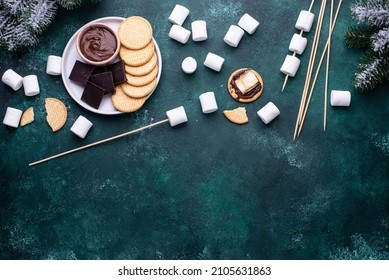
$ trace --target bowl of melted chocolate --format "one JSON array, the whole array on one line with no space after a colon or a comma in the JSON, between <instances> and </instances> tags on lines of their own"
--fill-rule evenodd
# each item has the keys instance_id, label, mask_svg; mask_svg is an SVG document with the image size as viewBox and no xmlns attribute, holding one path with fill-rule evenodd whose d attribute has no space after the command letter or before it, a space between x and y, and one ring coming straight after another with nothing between
<instances>
[{"instance_id":1,"label":"bowl of melted chocolate","mask_svg":"<svg viewBox=\"0 0 389 280\"><path fill-rule=\"evenodd\" d=\"M93 65L97 66L101 66L106 65L112 62L117 56L119 52L120 48L120 41L116 32L110 27L102 23L92 23L84 26L79 32L77 39L77 50L82 59L86 62Z\"/></svg>"}]
</instances>

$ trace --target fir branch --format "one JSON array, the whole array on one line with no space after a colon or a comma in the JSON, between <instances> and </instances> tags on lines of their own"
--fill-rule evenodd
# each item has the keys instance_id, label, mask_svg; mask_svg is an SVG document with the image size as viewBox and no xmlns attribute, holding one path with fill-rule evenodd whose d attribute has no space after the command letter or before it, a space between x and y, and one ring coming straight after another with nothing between
<instances>
[{"instance_id":1,"label":"fir branch","mask_svg":"<svg viewBox=\"0 0 389 280\"><path fill-rule=\"evenodd\" d=\"M387 51L389 48L389 28L384 28L372 36L372 45L373 49L375 52L379 52L381 53Z\"/></svg>"},{"instance_id":2,"label":"fir branch","mask_svg":"<svg viewBox=\"0 0 389 280\"><path fill-rule=\"evenodd\" d=\"M51 22L54 17L56 12L56 8L55 1L51 0L42 0L40 1L35 1L35 3L32 3L30 9L27 14L24 15L26 24L34 33L41 34L45 29Z\"/></svg>"},{"instance_id":3,"label":"fir branch","mask_svg":"<svg viewBox=\"0 0 389 280\"><path fill-rule=\"evenodd\" d=\"M66 9L74 9L76 7L80 6L82 1L80 0L57 0L56 2L61 6Z\"/></svg>"},{"instance_id":4,"label":"fir branch","mask_svg":"<svg viewBox=\"0 0 389 280\"><path fill-rule=\"evenodd\" d=\"M355 75L355 87L362 91L371 90L377 85L381 83L385 80L389 79L389 58L388 54L381 56L369 50L363 59L362 64L359 64L358 69Z\"/></svg>"},{"instance_id":5,"label":"fir branch","mask_svg":"<svg viewBox=\"0 0 389 280\"><path fill-rule=\"evenodd\" d=\"M377 29L366 25L359 25L357 26L350 26L346 32L345 35L345 40L348 47L355 48L361 48L366 49L370 47L371 45L371 38L377 31Z\"/></svg>"},{"instance_id":6,"label":"fir branch","mask_svg":"<svg viewBox=\"0 0 389 280\"><path fill-rule=\"evenodd\" d=\"M8 11L11 15L16 16L20 16L27 7L28 5L28 1L22 0L2 0L2 5L6 11Z\"/></svg>"},{"instance_id":7,"label":"fir branch","mask_svg":"<svg viewBox=\"0 0 389 280\"><path fill-rule=\"evenodd\" d=\"M351 11L353 16L359 23L366 22L370 25L378 27L384 27L389 26L389 0L360 0L355 4L351 6Z\"/></svg>"}]
</instances>

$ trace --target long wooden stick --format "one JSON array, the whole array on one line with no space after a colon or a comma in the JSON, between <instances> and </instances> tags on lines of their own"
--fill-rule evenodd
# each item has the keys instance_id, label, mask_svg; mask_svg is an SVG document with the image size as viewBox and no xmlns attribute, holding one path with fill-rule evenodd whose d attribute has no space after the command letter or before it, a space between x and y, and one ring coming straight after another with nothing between
<instances>
[{"instance_id":1,"label":"long wooden stick","mask_svg":"<svg viewBox=\"0 0 389 280\"><path fill-rule=\"evenodd\" d=\"M331 0L330 20L329 21L329 42L327 58L326 69L325 92L324 90L324 109L323 124L323 128L325 132L326 130L327 110L328 94L328 83L329 69L330 61L331 41L331 32L332 24L333 12L334 0Z\"/></svg>"},{"instance_id":2,"label":"long wooden stick","mask_svg":"<svg viewBox=\"0 0 389 280\"><path fill-rule=\"evenodd\" d=\"M330 36L327 41L320 60L319 63L315 76L314 81L312 85L309 97L307 102L307 106L305 108L302 120L299 128L298 135L299 136L301 132L305 119L306 115L314 89L317 78L319 74L322 63L325 55L328 49L329 43L331 38ZM332 35L338 16L339 12L342 2L342 0L340 0L336 13L331 29L331 37Z\"/></svg>"},{"instance_id":3,"label":"long wooden stick","mask_svg":"<svg viewBox=\"0 0 389 280\"><path fill-rule=\"evenodd\" d=\"M82 150L101 144L110 141L138 132L169 121L169 119L165 119L165 120L160 121L151 124L131 131L118 135L108 138L77 148L68 151L55 155L49 157L29 164L30 167L50 160L66 155Z\"/></svg>"},{"instance_id":4,"label":"long wooden stick","mask_svg":"<svg viewBox=\"0 0 389 280\"><path fill-rule=\"evenodd\" d=\"M321 6L320 10L317 24L316 28L312 47L310 55L306 77L303 91L299 109L298 116L296 122L294 133L294 137L293 139L295 140L297 135L298 129L301 122L302 114L303 111L306 103L307 94L309 87L310 81L312 74L313 67L316 56L317 49L320 36L321 26L322 21L323 19L326 1L327 0L323 0Z\"/></svg>"},{"instance_id":5,"label":"long wooden stick","mask_svg":"<svg viewBox=\"0 0 389 280\"><path fill-rule=\"evenodd\" d=\"M282 88L282 92L283 92L287 83L289 76L290 75L286 75L284 81ZM315 1L316 0L312 0L308 11L310 12L312 8ZM302 36L304 32L303 29L302 31L301 29L300 36ZM296 54L296 52L294 52L293 55L294 57Z\"/></svg>"}]
</instances>

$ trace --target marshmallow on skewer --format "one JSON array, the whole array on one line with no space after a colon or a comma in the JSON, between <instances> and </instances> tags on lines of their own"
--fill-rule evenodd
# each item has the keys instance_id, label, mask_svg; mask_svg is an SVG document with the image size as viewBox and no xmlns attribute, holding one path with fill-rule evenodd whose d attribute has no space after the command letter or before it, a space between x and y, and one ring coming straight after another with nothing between
<instances>
[{"instance_id":1,"label":"marshmallow on skewer","mask_svg":"<svg viewBox=\"0 0 389 280\"><path fill-rule=\"evenodd\" d=\"M198 21L194 21L191 23L192 33L192 37L193 41L203 41L207 39L208 38L207 34L207 30L206 23L204 20L196 20Z\"/></svg>"},{"instance_id":2,"label":"marshmallow on skewer","mask_svg":"<svg viewBox=\"0 0 389 280\"><path fill-rule=\"evenodd\" d=\"M182 71L188 74L191 74L195 72L197 68L197 64L196 60L192 57L186 57L183 61L181 65Z\"/></svg>"},{"instance_id":3,"label":"marshmallow on skewer","mask_svg":"<svg viewBox=\"0 0 389 280\"><path fill-rule=\"evenodd\" d=\"M296 73L299 68L300 64L300 59L296 58L295 56L287 55L282 66L281 67L280 71L286 75L291 76L289 77L294 77Z\"/></svg>"},{"instance_id":4,"label":"marshmallow on skewer","mask_svg":"<svg viewBox=\"0 0 389 280\"><path fill-rule=\"evenodd\" d=\"M46 73L50 75L60 75L61 73L61 68L62 58L58 56L53 55L49 55L48 57L46 69Z\"/></svg>"},{"instance_id":5,"label":"marshmallow on skewer","mask_svg":"<svg viewBox=\"0 0 389 280\"><path fill-rule=\"evenodd\" d=\"M350 106L351 100L351 93L348 91L346 91L332 90L330 100L331 106L346 106L346 107Z\"/></svg>"},{"instance_id":6,"label":"marshmallow on skewer","mask_svg":"<svg viewBox=\"0 0 389 280\"><path fill-rule=\"evenodd\" d=\"M15 91L19 90L23 84L23 79L21 76L11 69L6 70L2 76L2 82L6 84L12 88Z\"/></svg>"},{"instance_id":7,"label":"marshmallow on skewer","mask_svg":"<svg viewBox=\"0 0 389 280\"><path fill-rule=\"evenodd\" d=\"M181 26L189 14L190 12L186 7L176 4L172 12L169 17L169 21L173 23Z\"/></svg>"},{"instance_id":8,"label":"marshmallow on skewer","mask_svg":"<svg viewBox=\"0 0 389 280\"><path fill-rule=\"evenodd\" d=\"M28 75L23 78L23 83L24 91L26 96L34 96L39 94L40 92L39 86L38 79L36 75Z\"/></svg>"},{"instance_id":9,"label":"marshmallow on skewer","mask_svg":"<svg viewBox=\"0 0 389 280\"><path fill-rule=\"evenodd\" d=\"M93 125L94 124L81 115L80 115L72 126L70 130L75 134L81 138L85 138L90 129Z\"/></svg>"},{"instance_id":10,"label":"marshmallow on skewer","mask_svg":"<svg viewBox=\"0 0 389 280\"><path fill-rule=\"evenodd\" d=\"M175 40L183 44L186 44L190 36L191 32L183 27L178 25L173 25L170 30L169 35L170 38Z\"/></svg>"},{"instance_id":11,"label":"marshmallow on skewer","mask_svg":"<svg viewBox=\"0 0 389 280\"><path fill-rule=\"evenodd\" d=\"M305 32L310 32L312 26L314 21L314 14L308 11L304 10L303 9L300 13L295 25L296 28Z\"/></svg>"},{"instance_id":12,"label":"marshmallow on skewer","mask_svg":"<svg viewBox=\"0 0 389 280\"><path fill-rule=\"evenodd\" d=\"M251 34L253 34L256 30L260 23L248 14L246 12L241 18L238 23L239 26L248 33Z\"/></svg>"},{"instance_id":13,"label":"marshmallow on skewer","mask_svg":"<svg viewBox=\"0 0 389 280\"><path fill-rule=\"evenodd\" d=\"M188 121L187 116L185 110L183 106L181 106L174 109L172 109L166 112L170 125L173 127L180 124L184 123Z\"/></svg>"},{"instance_id":14,"label":"marshmallow on skewer","mask_svg":"<svg viewBox=\"0 0 389 280\"><path fill-rule=\"evenodd\" d=\"M202 110L203 113L207 114L212 113L218 110L217 102L216 101L214 92L207 92L200 95L199 98L201 104Z\"/></svg>"},{"instance_id":15,"label":"marshmallow on skewer","mask_svg":"<svg viewBox=\"0 0 389 280\"><path fill-rule=\"evenodd\" d=\"M244 30L240 28L241 27L235 25L231 25L224 38L224 42L233 47L237 47L240 41L244 34Z\"/></svg>"},{"instance_id":16,"label":"marshmallow on skewer","mask_svg":"<svg viewBox=\"0 0 389 280\"><path fill-rule=\"evenodd\" d=\"M279 115L280 113L279 109L271 102L270 102L257 112L258 117L263 121L263 123L267 124L269 123Z\"/></svg>"},{"instance_id":17,"label":"marshmallow on skewer","mask_svg":"<svg viewBox=\"0 0 389 280\"><path fill-rule=\"evenodd\" d=\"M221 69L225 60L225 59L213 53L209 52L204 62L204 65L209 68L215 71L219 72Z\"/></svg>"},{"instance_id":18,"label":"marshmallow on skewer","mask_svg":"<svg viewBox=\"0 0 389 280\"><path fill-rule=\"evenodd\" d=\"M23 113L21 110L10 107L8 107L6 111L6 113L3 120L3 124L4 124L11 127L17 128L19 125L20 120Z\"/></svg>"},{"instance_id":19,"label":"marshmallow on skewer","mask_svg":"<svg viewBox=\"0 0 389 280\"><path fill-rule=\"evenodd\" d=\"M295 52L300 55L303 53L307 45L307 38L302 37L300 34L294 34L292 38L289 46L289 50L293 52Z\"/></svg>"}]
</instances>

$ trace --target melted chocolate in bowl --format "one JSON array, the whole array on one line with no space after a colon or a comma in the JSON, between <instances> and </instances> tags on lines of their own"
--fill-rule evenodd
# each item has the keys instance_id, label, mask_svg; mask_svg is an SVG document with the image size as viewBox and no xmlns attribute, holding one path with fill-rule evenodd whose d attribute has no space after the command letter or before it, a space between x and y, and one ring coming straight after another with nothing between
<instances>
[{"instance_id":1,"label":"melted chocolate in bowl","mask_svg":"<svg viewBox=\"0 0 389 280\"><path fill-rule=\"evenodd\" d=\"M117 45L116 39L114 34L109 30L101 26L91 26L84 32L80 39L79 46L81 53L89 60L98 62L106 60L110 58L114 55Z\"/></svg>"}]
</instances>

